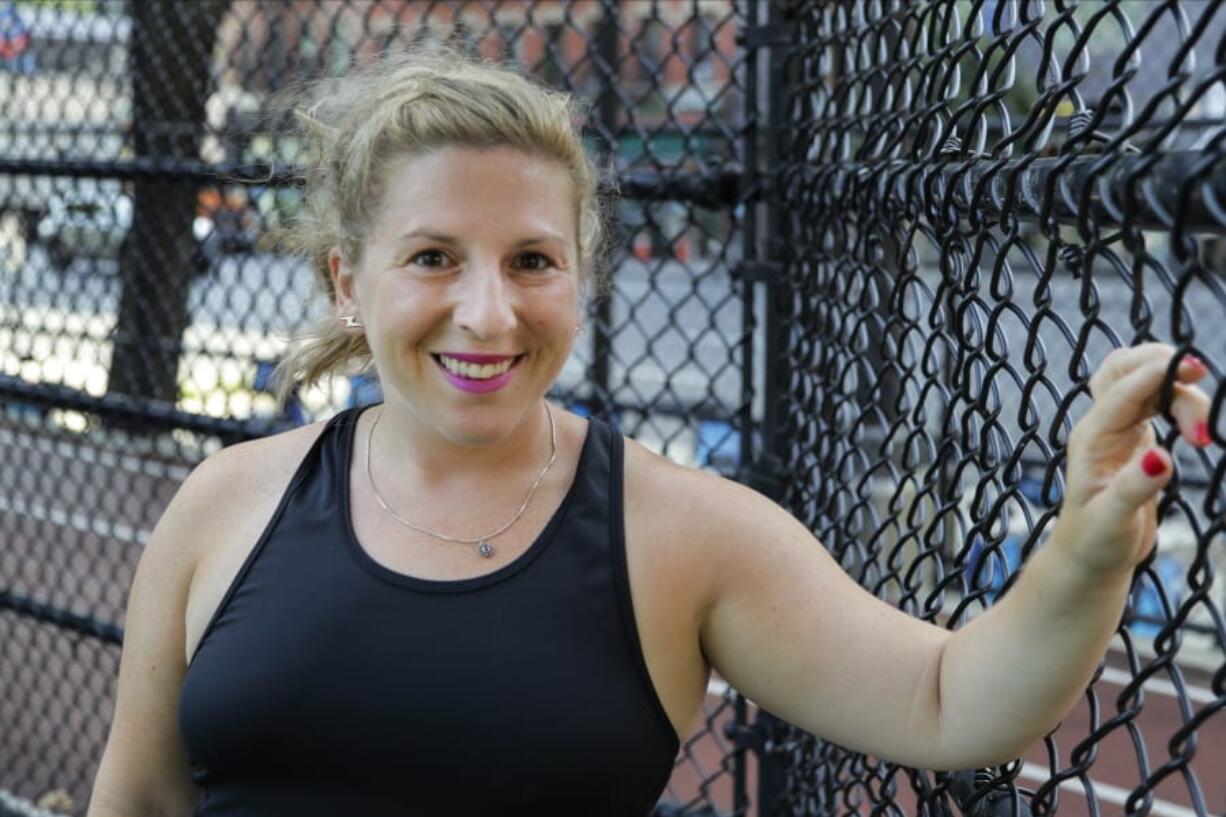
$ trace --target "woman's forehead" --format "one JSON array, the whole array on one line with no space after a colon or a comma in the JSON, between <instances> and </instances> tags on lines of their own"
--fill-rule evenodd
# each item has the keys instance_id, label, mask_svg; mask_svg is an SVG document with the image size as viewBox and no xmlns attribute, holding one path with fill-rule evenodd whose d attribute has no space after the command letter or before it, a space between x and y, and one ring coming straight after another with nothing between
<instances>
[{"instance_id":1,"label":"woman's forehead","mask_svg":"<svg viewBox=\"0 0 1226 817\"><path fill-rule=\"evenodd\" d=\"M395 238L407 232L422 231L453 235L458 231L484 230L543 231L573 237L576 226L575 189L568 173L561 163L508 148L466 148L448 147L417 156L402 157L389 164L381 212L377 214L375 235L381 239Z\"/></svg>"}]
</instances>

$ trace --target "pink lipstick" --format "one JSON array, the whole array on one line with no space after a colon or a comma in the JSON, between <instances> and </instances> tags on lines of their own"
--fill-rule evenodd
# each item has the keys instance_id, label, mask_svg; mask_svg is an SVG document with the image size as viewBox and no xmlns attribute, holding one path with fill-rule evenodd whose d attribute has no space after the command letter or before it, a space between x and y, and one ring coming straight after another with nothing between
<instances>
[{"instance_id":1,"label":"pink lipstick","mask_svg":"<svg viewBox=\"0 0 1226 817\"><path fill-rule=\"evenodd\" d=\"M437 356L432 356L438 366L443 377L451 384L462 391L481 394L496 391L509 383L516 373L521 360L517 359L506 372L492 378L479 380L469 379L453 373L444 366ZM452 355L447 356L468 362L481 364L494 363L506 360L509 356L479 355Z\"/></svg>"}]
</instances>

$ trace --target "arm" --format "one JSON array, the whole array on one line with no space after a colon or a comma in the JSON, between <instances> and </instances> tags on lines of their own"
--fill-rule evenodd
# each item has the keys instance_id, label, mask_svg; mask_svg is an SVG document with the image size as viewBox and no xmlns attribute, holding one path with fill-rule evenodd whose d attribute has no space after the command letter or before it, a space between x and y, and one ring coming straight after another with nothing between
<instances>
[{"instance_id":1,"label":"arm","mask_svg":"<svg viewBox=\"0 0 1226 817\"><path fill-rule=\"evenodd\" d=\"M989 757L998 761L1012 757L1056 726L1086 687L1120 621L1135 569L1153 547L1157 529L1156 496L1174 474L1168 454L1157 448L1149 419L1158 412L1159 391L1171 365L1173 349L1158 343L1114 351L1089 381L1095 404L1069 435L1066 496L1056 526L1046 544L1025 564L1014 588L987 613L960 630L950 640L941 665L941 699L960 702L942 710L943 732L950 735L982 734ZM1183 362L1177 370L1171 410L1186 441L1201 447L1210 443L1205 422L1210 402L1201 389L1188 385L1208 373L1199 361ZM995 746L989 736L1001 735Z\"/></svg>"},{"instance_id":2,"label":"arm","mask_svg":"<svg viewBox=\"0 0 1226 817\"><path fill-rule=\"evenodd\" d=\"M1133 575L1130 570L1110 576L1095 576L1076 570L1052 539L1026 562L1014 587L990 610L954 633L946 645L939 668L940 733L955 754L960 745L976 749L960 767L994 765L1018 756L1055 727L1069 711L1088 684L1120 622Z\"/></svg>"},{"instance_id":3,"label":"arm","mask_svg":"<svg viewBox=\"0 0 1226 817\"><path fill-rule=\"evenodd\" d=\"M134 578L125 615L125 629L113 719L88 806L87 817L184 817L193 812L201 793L189 776L187 752L178 729L177 712L178 696L186 670L185 645L185 614L188 591L200 544L200 531L209 527L201 524L225 486L226 449L200 464L185 481L161 517L143 551Z\"/></svg>"},{"instance_id":4,"label":"arm","mask_svg":"<svg viewBox=\"0 0 1226 817\"><path fill-rule=\"evenodd\" d=\"M780 507L741 485L727 482L707 487L701 542L705 540L698 564L706 564L712 577L707 607L701 618L700 641L708 660L728 682L760 706L810 732L849 748L923 768L963 768L971 765L960 752L948 752L941 737L939 686L941 657L952 634L946 630L903 613L865 591L846 574L807 529Z\"/></svg>"},{"instance_id":5,"label":"arm","mask_svg":"<svg viewBox=\"0 0 1226 817\"><path fill-rule=\"evenodd\" d=\"M995 607L955 633L913 618L868 594L849 578L804 527L781 509L746 488L727 483L695 490L694 503L702 502L703 558L713 569L699 638L710 661L739 691L780 717L843 746L923 768L952 769L989 765L1019 755L1060 720L1086 685L1119 621L1134 566L1146 555L1156 530L1154 495L1170 477L1170 463L1162 453L1163 473L1148 476L1139 464L1154 444L1147 420L1157 409L1157 394L1170 359L1170 348L1152 345L1113 353L1090 385L1097 402L1070 437L1068 489L1059 521L1047 544L1028 562L1013 589ZM1207 414L1208 400L1198 388L1180 385L1172 408L1187 439L1206 444L1197 426ZM1197 380L1205 370L1185 367L1180 380Z\"/></svg>"}]
</instances>

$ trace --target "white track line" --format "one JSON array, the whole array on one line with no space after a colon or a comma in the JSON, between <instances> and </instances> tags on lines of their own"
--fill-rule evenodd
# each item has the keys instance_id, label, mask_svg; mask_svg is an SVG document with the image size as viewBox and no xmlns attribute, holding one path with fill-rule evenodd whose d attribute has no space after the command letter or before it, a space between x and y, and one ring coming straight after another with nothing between
<instances>
[{"instance_id":1,"label":"white track line","mask_svg":"<svg viewBox=\"0 0 1226 817\"><path fill-rule=\"evenodd\" d=\"M1188 700L1195 703L1205 704L1217 701L1217 696L1209 689L1184 683L1183 694ZM1179 692L1175 685L1169 681L1158 678L1151 678L1143 684L1144 691L1179 698ZM1133 679L1132 675L1124 671L1111 667L1105 667L1100 678L1105 682L1123 687L1130 683Z\"/></svg>"},{"instance_id":2,"label":"white track line","mask_svg":"<svg viewBox=\"0 0 1226 817\"><path fill-rule=\"evenodd\" d=\"M1118 786L1090 778L1096 797L1101 801L1121 806L1125 805L1131 791ZM1194 809L1167 801L1155 798L1152 802L1150 813L1159 817L1199 817ZM1045 782L1051 778L1045 767L1031 762L1024 762L1018 776L1040 783ZM730 687L725 681L712 678L708 683L707 694L723 698ZM1109 683L1126 683L1133 677L1124 672L1107 668L1102 675ZM1165 694L1175 695L1174 686L1168 682L1150 681L1145 685L1146 689ZM1061 781L1059 788L1085 796L1086 792L1078 779ZM1190 687L1185 687L1189 700L1201 701L1192 691L1209 696L1208 701L1216 700L1211 693ZM1157 688L1163 684L1170 688L1170 692ZM1109 671L1113 676L1107 678Z\"/></svg>"},{"instance_id":3,"label":"white track line","mask_svg":"<svg viewBox=\"0 0 1226 817\"><path fill-rule=\"evenodd\" d=\"M0 511L22 515L31 519L109 538L132 544L145 545L152 532L134 528L128 525L111 523L100 517L80 512L72 512L38 503L30 503L20 498L11 499L0 495Z\"/></svg>"},{"instance_id":4,"label":"white track line","mask_svg":"<svg viewBox=\"0 0 1226 817\"><path fill-rule=\"evenodd\" d=\"M0 805L12 812L27 817L67 817L60 813L42 809L30 801L20 798L5 790L0 790Z\"/></svg>"},{"instance_id":5,"label":"white track line","mask_svg":"<svg viewBox=\"0 0 1226 817\"><path fill-rule=\"evenodd\" d=\"M1097 799L1123 807L1132 791L1091 778L1090 781ZM1194 809L1154 797L1149 813L1161 817L1199 817ZM1047 782L1051 778L1046 768L1037 764L1024 762L1018 776L1041 783ZM1086 792L1078 779L1071 779L1060 782L1058 788L1085 796Z\"/></svg>"},{"instance_id":6,"label":"white track line","mask_svg":"<svg viewBox=\"0 0 1226 817\"><path fill-rule=\"evenodd\" d=\"M191 471L190 467L162 462L156 459L123 454L93 445L84 440L78 441L56 440L25 432L17 432L0 427L0 444L20 446L43 454L61 456L65 458L129 473L182 482Z\"/></svg>"}]
</instances>

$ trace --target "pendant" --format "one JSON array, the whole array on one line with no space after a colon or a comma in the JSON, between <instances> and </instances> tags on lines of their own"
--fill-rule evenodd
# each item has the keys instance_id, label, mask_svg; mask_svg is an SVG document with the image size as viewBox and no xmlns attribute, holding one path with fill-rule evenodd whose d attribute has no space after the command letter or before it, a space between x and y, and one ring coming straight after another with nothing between
<instances>
[{"instance_id":1,"label":"pendant","mask_svg":"<svg viewBox=\"0 0 1226 817\"><path fill-rule=\"evenodd\" d=\"M494 547L486 541L482 541L478 543L478 551L482 557L487 558L491 557L495 551Z\"/></svg>"}]
</instances>

